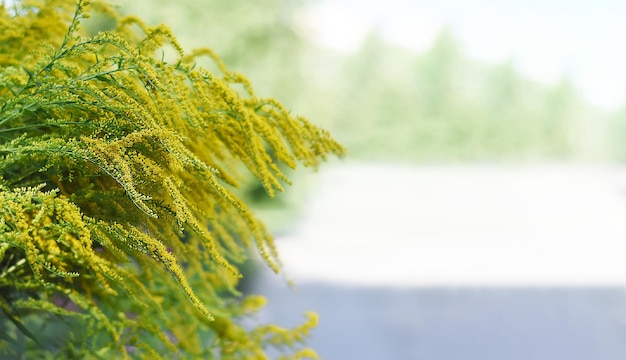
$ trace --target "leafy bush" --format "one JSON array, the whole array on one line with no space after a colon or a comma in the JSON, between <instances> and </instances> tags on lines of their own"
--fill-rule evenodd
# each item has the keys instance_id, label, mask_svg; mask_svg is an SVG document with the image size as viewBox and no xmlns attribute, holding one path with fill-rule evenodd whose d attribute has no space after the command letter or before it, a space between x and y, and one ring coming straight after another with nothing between
<instances>
[{"instance_id":1,"label":"leafy bush","mask_svg":"<svg viewBox=\"0 0 626 360\"><path fill-rule=\"evenodd\" d=\"M275 347L291 357L315 357L314 351L299 346L316 322L316 315L308 312L306 322L292 330L269 325L244 328L240 320L261 308L265 300L257 295L242 298L236 287L241 276L238 267L248 258L248 249L254 245L270 267L278 272L280 263L271 235L232 191L250 171L271 195L289 181L279 168L280 163L294 168L298 162L315 167L329 154L342 154L345 150L325 132L301 117L293 116L274 99L257 98L246 78L227 69L213 52L203 48L186 55L166 26L148 27L136 17L119 17L112 8L103 3L80 0L27 0L0 8L0 309L0 356L87 358L149 357L154 358L264 358L267 347ZM79 23L95 11L114 19L114 29L89 37ZM222 73L215 74L194 65L198 56L210 57Z\"/></svg>"}]
</instances>

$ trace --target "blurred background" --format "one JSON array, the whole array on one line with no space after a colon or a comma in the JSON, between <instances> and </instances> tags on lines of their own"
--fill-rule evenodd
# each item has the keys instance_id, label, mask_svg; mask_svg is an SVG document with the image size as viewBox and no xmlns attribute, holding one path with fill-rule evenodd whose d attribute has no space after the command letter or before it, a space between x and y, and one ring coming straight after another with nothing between
<instances>
[{"instance_id":1,"label":"blurred background","mask_svg":"<svg viewBox=\"0 0 626 360\"><path fill-rule=\"evenodd\" d=\"M309 343L326 359L626 359L626 172L626 48L619 42L626 29L626 3L618 1L408 0L365 1L347 0L139 0L120 4L124 12L139 14L151 23L167 23L185 48L212 47L231 68L248 76L259 95L275 97L293 111L330 130L351 151L347 160L331 160L316 173L303 169L292 175L295 185L276 199L268 200L259 187L246 187L246 196L275 233L285 266L284 278L268 273L261 264L252 277L253 291L267 295L270 304L259 320L290 326L299 323L304 309L320 313L320 324ZM285 277L296 283L297 292L286 286Z\"/></svg>"}]
</instances>

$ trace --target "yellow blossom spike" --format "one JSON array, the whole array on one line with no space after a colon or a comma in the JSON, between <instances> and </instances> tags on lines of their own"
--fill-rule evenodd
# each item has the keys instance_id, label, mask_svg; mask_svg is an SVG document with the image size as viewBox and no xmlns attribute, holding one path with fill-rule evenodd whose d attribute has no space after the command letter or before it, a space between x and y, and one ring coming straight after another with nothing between
<instances>
[{"instance_id":1,"label":"yellow blossom spike","mask_svg":"<svg viewBox=\"0 0 626 360\"><path fill-rule=\"evenodd\" d=\"M276 99L259 99L247 77L234 72L209 48L185 52L169 29L161 25L151 27L135 16L122 17L107 3L81 0L30 0L19 2L14 12L0 6L0 234L0 285L11 297L0 297L1 309L26 317L52 313L77 323L58 353L81 357L96 355L105 358L265 358L268 345L287 350L295 358L315 358L314 352L300 346L317 319L311 314L303 325L291 330L268 324L246 329L239 320L262 307L265 301L258 297L238 298L242 264L255 249L273 271L280 271L279 252L270 233L233 189L253 176L271 197L290 183L281 167L316 166L329 155L342 155L346 151L328 133L285 109ZM110 19L113 28L90 37L79 24L94 11ZM219 75L194 64L200 55L208 57L218 69ZM49 349L32 346L34 357L50 357ZM172 52L176 52L167 61L158 54Z\"/></svg>"}]
</instances>

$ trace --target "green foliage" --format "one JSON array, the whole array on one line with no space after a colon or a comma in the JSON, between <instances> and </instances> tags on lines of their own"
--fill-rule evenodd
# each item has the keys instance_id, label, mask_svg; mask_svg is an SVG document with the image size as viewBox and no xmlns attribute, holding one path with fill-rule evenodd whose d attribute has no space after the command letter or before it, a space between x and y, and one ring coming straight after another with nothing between
<instances>
[{"instance_id":1,"label":"green foliage","mask_svg":"<svg viewBox=\"0 0 626 360\"><path fill-rule=\"evenodd\" d=\"M150 25L164 23L170 27L184 48L195 48L201 46L209 46L217 53L228 68L244 73L255 86L255 92L261 96L267 94L280 99L285 106L299 112L294 106L297 99L304 98L316 103L318 99L308 93L313 79L301 62L307 57L307 43L303 34L297 31L296 22L298 14L309 0L257 0L253 2L242 0L182 0L175 2L163 0L139 0L130 2L115 0L121 13L140 13L143 20ZM241 197L264 221L272 231L283 231L297 214L294 205L298 204L305 195L307 173L292 170L279 165L295 183L289 192L277 194L277 198L269 198L261 185L253 179L242 181L239 191ZM112 24L111 18L96 14L85 26L87 30L95 33L99 30L110 28ZM209 69L216 69L216 64L209 59L198 58L197 63Z\"/></svg>"},{"instance_id":2,"label":"green foliage","mask_svg":"<svg viewBox=\"0 0 626 360\"><path fill-rule=\"evenodd\" d=\"M443 30L428 51L417 53L396 47L374 30L355 53L334 52L307 40L305 28L299 23L312 0L260 0L253 3L242 0L181 0L174 5L162 0L138 0L131 3L119 1L123 11L141 11L151 23L166 22L174 28L183 44L197 44L205 41L225 55L225 63L245 73L260 93L279 94L281 101L290 107L317 119L350 149L352 158L414 161L521 161L531 159L561 160L623 158L623 113L610 114L585 102L567 76L553 84L538 83L521 73L514 60L497 64L487 64L470 59L451 31Z\"/></svg>"},{"instance_id":3,"label":"green foliage","mask_svg":"<svg viewBox=\"0 0 626 360\"><path fill-rule=\"evenodd\" d=\"M429 50L422 54L414 54L402 49L394 48L375 33L368 37L360 50L346 58L344 65L338 73L340 87L328 97L334 102L329 106L336 110L326 115L327 125L350 149L354 157L365 159L384 158L413 161L502 160L537 158L563 159L580 155L581 145L578 130L590 114L567 79L552 87L534 82L520 75L513 64L485 65L469 60L450 32L443 31ZM352 131L357 125L359 132Z\"/></svg>"},{"instance_id":4,"label":"green foliage","mask_svg":"<svg viewBox=\"0 0 626 360\"><path fill-rule=\"evenodd\" d=\"M272 94L291 106L290 101L306 86L301 64L307 41L296 31L294 22L298 12L309 0L181 0L174 2L166 0L146 0L128 1L114 0L119 4L121 13L142 13L142 18L149 24L165 23L172 29L183 46L192 48L208 46L215 50L229 67L245 73L261 94ZM210 68L210 63L201 63Z\"/></svg>"},{"instance_id":5,"label":"green foliage","mask_svg":"<svg viewBox=\"0 0 626 360\"><path fill-rule=\"evenodd\" d=\"M288 112L276 100L257 97L246 78L228 70L213 52L204 48L186 55L166 26L149 27L136 17L119 17L106 3L62 0L21 1L15 8L0 7L0 290L0 307L5 315L0 320L0 356L87 358L263 358L267 347L276 347L288 355L290 349L297 349L317 320L311 312L303 325L291 330L268 324L245 329L239 320L256 312L265 301L253 295L242 300L235 287L241 276L237 267L246 260L249 248L255 246L268 265L278 272L280 263L271 235L232 191L250 172L271 196L288 181L280 166L295 167L298 162L314 167L329 154L342 154L345 150L323 130ZM90 36L79 25L92 11L110 19L110 30ZM217 74L195 65L198 57L208 57L219 70ZM292 357L316 357L310 349L296 350ZM58 330L43 342L51 323Z\"/></svg>"}]
</instances>

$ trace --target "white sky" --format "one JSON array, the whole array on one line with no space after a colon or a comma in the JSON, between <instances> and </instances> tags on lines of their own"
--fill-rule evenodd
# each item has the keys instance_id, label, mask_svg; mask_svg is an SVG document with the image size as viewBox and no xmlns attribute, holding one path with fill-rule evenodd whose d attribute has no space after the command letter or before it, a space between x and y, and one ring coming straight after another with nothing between
<instances>
[{"instance_id":1,"label":"white sky","mask_svg":"<svg viewBox=\"0 0 626 360\"><path fill-rule=\"evenodd\" d=\"M495 63L512 60L521 72L543 82L554 83L564 75L568 76L592 103L608 108L614 108L623 104L626 99L626 46L621 35L626 34L626 2L614 0L581 1L549 0L545 1L485 0L321 0L309 8L303 19L322 44L344 51L355 50L371 28L378 28L386 39L395 44L420 52L428 48L439 31L444 28L450 28L468 55L475 59Z\"/></svg>"}]
</instances>

